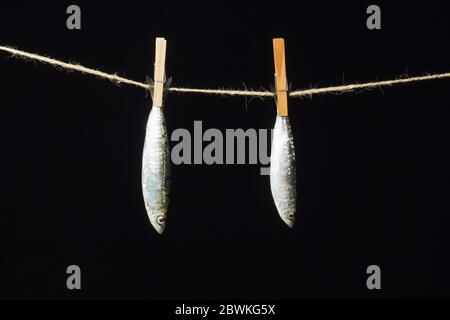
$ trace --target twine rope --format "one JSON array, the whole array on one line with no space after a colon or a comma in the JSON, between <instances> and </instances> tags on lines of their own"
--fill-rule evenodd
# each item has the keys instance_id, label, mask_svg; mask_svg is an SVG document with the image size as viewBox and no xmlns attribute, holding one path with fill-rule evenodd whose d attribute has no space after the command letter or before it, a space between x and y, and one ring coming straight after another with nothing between
<instances>
[{"instance_id":1,"label":"twine rope","mask_svg":"<svg viewBox=\"0 0 450 320\"><path fill-rule=\"evenodd\" d=\"M48 57L20 50L6 46L0 46L1 51L9 52L14 57L18 57L27 60L32 60L62 68L67 71L75 71L96 76L100 78L107 79L117 84L127 84L147 90L151 90L152 85L128 79L114 74L110 74L94 69L83 66L79 64L65 62ZM446 73L434 74L379 81L357 84L342 85L322 88L315 88L289 91L288 95L292 97L302 97L315 95L332 93L336 94L358 90L366 90L396 85L422 81L450 78L450 72ZM266 90L264 91L226 89L184 88L186 87L170 87L166 89L171 92L186 93L194 93L215 95L230 96L270 97L275 96L275 93Z\"/></svg>"}]
</instances>

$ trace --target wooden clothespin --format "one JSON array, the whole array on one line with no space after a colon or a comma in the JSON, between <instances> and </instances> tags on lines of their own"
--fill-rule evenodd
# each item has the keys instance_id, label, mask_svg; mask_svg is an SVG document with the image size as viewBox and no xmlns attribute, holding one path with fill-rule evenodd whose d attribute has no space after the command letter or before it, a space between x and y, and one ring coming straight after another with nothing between
<instances>
[{"instance_id":1,"label":"wooden clothespin","mask_svg":"<svg viewBox=\"0 0 450 320\"><path fill-rule=\"evenodd\" d=\"M155 54L154 73L154 77L153 100L153 107L163 107L163 96L165 77L165 69L166 47L166 40L163 38L156 38Z\"/></svg>"},{"instance_id":2,"label":"wooden clothespin","mask_svg":"<svg viewBox=\"0 0 450 320\"><path fill-rule=\"evenodd\" d=\"M287 82L286 72L285 57L285 53L284 38L274 38L273 41L274 58L275 66L275 76L277 99L277 114L280 116L288 116L287 95L287 89L288 91Z\"/></svg>"}]
</instances>

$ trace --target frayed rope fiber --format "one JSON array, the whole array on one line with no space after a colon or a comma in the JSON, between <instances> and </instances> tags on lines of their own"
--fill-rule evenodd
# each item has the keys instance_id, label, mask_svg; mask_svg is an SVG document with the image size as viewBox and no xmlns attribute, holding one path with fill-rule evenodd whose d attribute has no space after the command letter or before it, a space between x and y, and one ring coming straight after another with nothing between
<instances>
[{"instance_id":1,"label":"frayed rope fiber","mask_svg":"<svg viewBox=\"0 0 450 320\"><path fill-rule=\"evenodd\" d=\"M365 90L415 82L439 79L450 78L450 73L446 73L411 77L389 80L357 84L352 84L321 88L315 88L291 91L287 94L292 97L300 97L332 93L336 94L358 90ZM68 71L76 71L106 79L119 84L126 84L142 88L146 90L151 90L151 85L121 77L114 74L110 74L83 66L78 64L69 63L36 54L23 51L5 46L0 46L0 50L11 53L13 56L22 58L26 60L28 59L63 68ZM170 87L166 90L173 92L186 93L195 93L216 95L229 96L271 97L275 96L275 92L267 91L239 90L229 89L212 89L190 88Z\"/></svg>"}]
</instances>

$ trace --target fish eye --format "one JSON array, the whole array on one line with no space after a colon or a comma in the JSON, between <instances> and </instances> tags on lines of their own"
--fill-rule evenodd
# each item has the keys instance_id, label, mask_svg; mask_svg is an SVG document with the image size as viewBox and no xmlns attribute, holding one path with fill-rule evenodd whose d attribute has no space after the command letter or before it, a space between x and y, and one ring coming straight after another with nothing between
<instances>
[{"instance_id":1,"label":"fish eye","mask_svg":"<svg viewBox=\"0 0 450 320\"><path fill-rule=\"evenodd\" d=\"M165 223L165 219L164 216L158 216L156 220L158 224L162 225L163 224Z\"/></svg>"}]
</instances>

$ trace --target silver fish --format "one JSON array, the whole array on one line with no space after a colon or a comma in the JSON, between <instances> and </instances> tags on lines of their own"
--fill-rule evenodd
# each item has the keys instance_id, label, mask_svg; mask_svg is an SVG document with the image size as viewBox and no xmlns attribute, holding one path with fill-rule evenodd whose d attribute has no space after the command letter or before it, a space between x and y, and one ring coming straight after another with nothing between
<instances>
[{"instance_id":1,"label":"silver fish","mask_svg":"<svg viewBox=\"0 0 450 320\"><path fill-rule=\"evenodd\" d=\"M277 209L281 218L289 227L293 226L295 221L296 203L297 194L296 189L296 163L293 136L291 127L288 116L277 116L273 133L270 162L270 182L272 195Z\"/></svg>"},{"instance_id":2,"label":"silver fish","mask_svg":"<svg viewBox=\"0 0 450 320\"><path fill-rule=\"evenodd\" d=\"M143 194L146 210L151 223L160 235L165 229L167 212L169 202L170 180L170 164L168 135L165 123L163 108L153 106L147 122L146 133L144 145L142 167L142 184Z\"/></svg>"}]
</instances>

